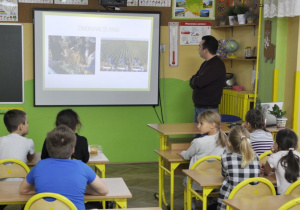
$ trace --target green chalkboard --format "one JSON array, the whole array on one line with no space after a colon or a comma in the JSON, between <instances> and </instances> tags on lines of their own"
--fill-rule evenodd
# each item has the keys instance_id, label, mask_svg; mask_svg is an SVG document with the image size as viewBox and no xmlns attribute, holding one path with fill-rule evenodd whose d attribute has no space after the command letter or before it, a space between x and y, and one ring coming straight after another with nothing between
<instances>
[{"instance_id":1,"label":"green chalkboard","mask_svg":"<svg viewBox=\"0 0 300 210\"><path fill-rule=\"evenodd\" d=\"M23 76L23 24L0 24L0 104L11 103L24 103Z\"/></svg>"}]
</instances>

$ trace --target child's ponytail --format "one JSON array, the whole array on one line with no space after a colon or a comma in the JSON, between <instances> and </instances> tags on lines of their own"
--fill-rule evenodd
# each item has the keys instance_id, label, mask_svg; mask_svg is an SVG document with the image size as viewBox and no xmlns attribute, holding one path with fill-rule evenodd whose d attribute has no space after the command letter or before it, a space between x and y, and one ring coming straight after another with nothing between
<instances>
[{"instance_id":1,"label":"child's ponytail","mask_svg":"<svg viewBox=\"0 0 300 210\"><path fill-rule=\"evenodd\" d=\"M241 167L244 168L255 159L256 155L251 146L250 142L249 141L248 142L249 134L245 128L241 126L234 126L231 130L229 134L229 139L231 146L232 153L233 152L238 153L242 155L242 162Z\"/></svg>"},{"instance_id":2,"label":"child's ponytail","mask_svg":"<svg viewBox=\"0 0 300 210\"><path fill-rule=\"evenodd\" d=\"M298 179L299 175L300 165L299 167L300 162L300 158L293 153L294 150L297 149L297 145L298 139L296 134L291 130L287 129L283 129L278 132L276 136L276 141L278 145L279 150L288 150L288 154L280 159L279 162L281 165L285 170L285 178L289 183L293 183L294 182Z\"/></svg>"}]
</instances>

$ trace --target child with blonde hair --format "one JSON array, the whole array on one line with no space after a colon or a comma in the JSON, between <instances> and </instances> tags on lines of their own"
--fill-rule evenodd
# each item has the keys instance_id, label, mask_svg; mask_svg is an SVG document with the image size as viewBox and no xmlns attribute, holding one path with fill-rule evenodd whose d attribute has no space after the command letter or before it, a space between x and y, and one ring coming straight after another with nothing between
<instances>
[{"instance_id":1,"label":"child with blonde hair","mask_svg":"<svg viewBox=\"0 0 300 210\"><path fill-rule=\"evenodd\" d=\"M220 194L218 199L217 208L219 210L225 210L226 206L223 202L222 203L223 199L227 199L233 188L242 181L248 178L256 177L260 177L260 172L259 159L253 150L248 140L249 136L248 132L245 127L239 126L234 126L230 131L228 139L228 147L229 151L227 154L223 154L221 162L222 166L222 170L221 172L225 179L220 190Z\"/></svg>"},{"instance_id":2,"label":"child with blonde hair","mask_svg":"<svg viewBox=\"0 0 300 210\"><path fill-rule=\"evenodd\" d=\"M191 143L191 146L186 150L181 152L180 155L186 160L190 160L189 168L199 159L206 156L213 155L221 156L226 148L227 142L227 137L224 132L220 130L221 126L221 118L218 112L211 110L207 110L199 114L198 119L198 128L201 134L207 134L206 136L194 139ZM201 190L200 186L193 182L193 189L197 190Z\"/></svg>"}]
</instances>

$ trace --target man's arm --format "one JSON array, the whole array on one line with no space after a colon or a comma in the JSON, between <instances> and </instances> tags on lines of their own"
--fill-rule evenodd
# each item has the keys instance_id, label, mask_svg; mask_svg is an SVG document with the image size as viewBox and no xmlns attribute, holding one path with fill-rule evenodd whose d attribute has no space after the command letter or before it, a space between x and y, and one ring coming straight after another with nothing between
<instances>
[{"instance_id":1,"label":"man's arm","mask_svg":"<svg viewBox=\"0 0 300 210\"><path fill-rule=\"evenodd\" d=\"M25 177L21 184L19 190L20 194L36 194L35 188L34 185L29 184L26 179Z\"/></svg>"},{"instance_id":2,"label":"man's arm","mask_svg":"<svg viewBox=\"0 0 300 210\"><path fill-rule=\"evenodd\" d=\"M86 189L85 194L96 195L104 195L108 194L108 189L106 185L99 177L99 176L96 175L96 176L95 180L91 183L87 185Z\"/></svg>"}]
</instances>

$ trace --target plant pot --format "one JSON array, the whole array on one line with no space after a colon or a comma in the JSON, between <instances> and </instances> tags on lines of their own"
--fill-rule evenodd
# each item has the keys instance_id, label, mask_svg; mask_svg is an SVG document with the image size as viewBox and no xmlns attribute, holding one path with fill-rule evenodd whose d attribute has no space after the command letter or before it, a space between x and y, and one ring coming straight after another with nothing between
<instances>
[{"instance_id":1,"label":"plant pot","mask_svg":"<svg viewBox=\"0 0 300 210\"><path fill-rule=\"evenodd\" d=\"M229 21L229 25L235 25L237 21L237 16L228 16Z\"/></svg>"},{"instance_id":2,"label":"plant pot","mask_svg":"<svg viewBox=\"0 0 300 210\"><path fill-rule=\"evenodd\" d=\"M220 20L219 26L220 25L221 26L225 26L226 24L226 20Z\"/></svg>"},{"instance_id":3,"label":"plant pot","mask_svg":"<svg viewBox=\"0 0 300 210\"><path fill-rule=\"evenodd\" d=\"M246 24L246 15L244 14L238 14L237 17L239 25L240 24Z\"/></svg>"},{"instance_id":4,"label":"plant pot","mask_svg":"<svg viewBox=\"0 0 300 210\"><path fill-rule=\"evenodd\" d=\"M247 23L251 24L254 23L254 18L250 17L247 17Z\"/></svg>"},{"instance_id":5,"label":"plant pot","mask_svg":"<svg viewBox=\"0 0 300 210\"><path fill-rule=\"evenodd\" d=\"M284 129L286 127L286 123L287 119L286 117L281 117L283 118L276 118L276 122L278 130L279 129Z\"/></svg>"}]
</instances>

